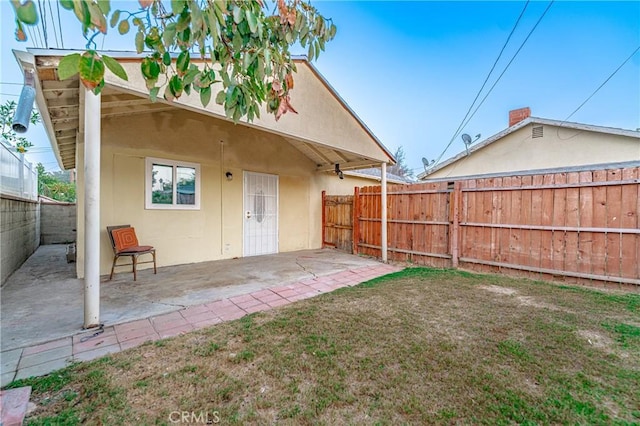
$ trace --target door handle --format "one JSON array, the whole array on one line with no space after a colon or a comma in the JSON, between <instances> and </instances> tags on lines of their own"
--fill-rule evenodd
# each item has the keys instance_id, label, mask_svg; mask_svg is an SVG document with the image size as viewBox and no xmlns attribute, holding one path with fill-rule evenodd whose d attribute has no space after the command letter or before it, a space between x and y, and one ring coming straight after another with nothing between
<instances>
[{"instance_id":1,"label":"door handle","mask_svg":"<svg viewBox=\"0 0 640 426\"><path fill-rule=\"evenodd\" d=\"M252 216L252 212L250 211L246 211L245 214L246 219L250 219Z\"/></svg>"}]
</instances>

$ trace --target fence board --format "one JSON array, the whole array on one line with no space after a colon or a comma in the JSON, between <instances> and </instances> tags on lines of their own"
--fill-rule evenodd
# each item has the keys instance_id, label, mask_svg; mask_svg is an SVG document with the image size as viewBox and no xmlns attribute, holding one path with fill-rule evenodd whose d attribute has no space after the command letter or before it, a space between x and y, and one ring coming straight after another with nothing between
<instances>
[{"instance_id":1,"label":"fence board","mask_svg":"<svg viewBox=\"0 0 640 426\"><path fill-rule=\"evenodd\" d=\"M573 187L566 189L566 215L565 226L578 228L582 225L580 223L579 206L579 188ZM578 272L579 250L578 251L579 232L565 232L565 247L566 253L564 270L572 272ZM580 177L578 172L572 172L567 174L567 183L571 184L575 184L579 183ZM567 281L576 282L573 277Z\"/></svg>"},{"instance_id":2,"label":"fence board","mask_svg":"<svg viewBox=\"0 0 640 426\"><path fill-rule=\"evenodd\" d=\"M621 272L621 234L613 232L605 234L606 238L605 273L611 276L620 276ZM622 190L622 186L608 186L606 189L606 205L607 217L606 219L608 228L618 228L621 222ZM607 181L621 181L622 173L621 169L607 170Z\"/></svg>"},{"instance_id":3,"label":"fence board","mask_svg":"<svg viewBox=\"0 0 640 426\"><path fill-rule=\"evenodd\" d=\"M599 275L605 275L606 247L606 235L603 233L593 233L592 235L593 245L592 243L591 270L592 274ZM607 216L606 207L606 187L593 187L593 216L592 218L594 227L606 227ZM600 170L593 173L594 180L599 181L606 181L607 171Z\"/></svg>"},{"instance_id":4,"label":"fence board","mask_svg":"<svg viewBox=\"0 0 640 426\"><path fill-rule=\"evenodd\" d=\"M552 233L552 240L551 261L552 269L559 270L564 270L565 256L565 243L566 231L560 231L554 230ZM560 188L553 191L552 224L554 226L565 226L566 212L566 188ZM554 184L566 184L566 173L559 173L554 176Z\"/></svg>"},{"instance_id":5,"label":"fence board","mask_svg":"<svg viewBox=\"0 0 640 426\"><path fill-rule=\"evenodd\" d=\"M634 276L640 276L640 266L638 260L640 257L640 235L622 235L621 250L621 272L624 277L631 278ZM623 186L621 196L621 220L620 224L621 228L639 229L638 215L640 208L640 198L639 196L640 186L635 187L631 186ZM622 174L622 180L638 179L638 169L623 169Z\"/></svg>"},{"instance_id":6,"label":"fence board","mask_svg":"<svg viewBox=\"0 0 640 426\"><path fill-rule=\"evenodd\" d=\"M522 191L521 204L521 209L522 213L520 218L523 223L531 223L532 209L532 189L523 189ZM531 253L532 237L533 232L527 232L522 234L521 241L522 239L523 252L521 255L521 264L527 266L534 266L534 260ZM521 184L524 188L532 185L533 180L532 176L524 176L521 180Z\"/></svg>"}]
</instances>

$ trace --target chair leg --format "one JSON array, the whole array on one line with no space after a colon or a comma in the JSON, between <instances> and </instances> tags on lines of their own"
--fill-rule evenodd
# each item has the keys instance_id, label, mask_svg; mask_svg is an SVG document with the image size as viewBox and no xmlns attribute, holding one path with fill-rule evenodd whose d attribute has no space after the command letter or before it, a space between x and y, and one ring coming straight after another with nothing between
<instances>
[{"instance_id":1,"label":"chair leg","mask_svg":"<svg viewBox=\"0 0 640 426\"><path fill-rule=\"evenodd\" d=\"M114 271L117 259L118 259L118 256L114 256L114 257L113 261L110 275L109 280L111 280L113 279Z\"/></svg>"},{"instance_id":2,"label":"chair leg","mask_svg":"<svg viewBox=\"0 0 640 426\"><path fill-rule=\"evenodd\" d=\"M134 255L133 257L132 255L133 273L134 277L134 281L138 280L137 279L137 255Z\"/></svg>"},{"instance_id":3,"label":"chair leg","mask_svg":"<svg viewBox=\"0 0 640 426\"><path fill-rule=\"evenodd\" d=\"M156 254L155 249L152 253L153 259L154 270L154 274L157 274L156 261Z\"/></svg>"}]
</instances>

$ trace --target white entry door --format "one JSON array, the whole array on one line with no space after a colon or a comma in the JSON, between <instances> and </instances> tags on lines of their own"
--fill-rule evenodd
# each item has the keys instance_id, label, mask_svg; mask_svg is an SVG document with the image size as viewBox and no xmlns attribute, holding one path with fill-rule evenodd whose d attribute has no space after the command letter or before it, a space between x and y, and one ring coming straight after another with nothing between
<instances>
[{"instance_id":1,"label":"white entry door","mask_svg":"<svg viewBox=\"0 0 640 426\"><path fill-rule=\"evenodd\" d=\"M243 256L250 256L278 253L278 176L244 171L244 235Z\"/></svg>"}]
</instances>

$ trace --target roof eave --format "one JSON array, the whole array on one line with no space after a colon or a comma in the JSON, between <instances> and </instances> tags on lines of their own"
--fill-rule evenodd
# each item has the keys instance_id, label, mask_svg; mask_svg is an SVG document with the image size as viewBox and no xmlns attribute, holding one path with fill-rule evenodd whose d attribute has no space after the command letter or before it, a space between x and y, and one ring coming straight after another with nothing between
<instances>
[{"instance_id":1,"label":"roof eave","mask_svg":"<svg viewBox=\"0 0 640 426\"><path fill-rule=\"evenodd\" d=\"M60 152L57 144L52 122L46 104L39 78L33 78L36 90L36 104L44 126L51 147L59 167L63 170L65 170ZM26 52L13 49L12 51L17 62L23 74L28 70L33 70L37 77L37 69L35 60L35 56L30 49Z\"/></svg>"}]
</instances>

